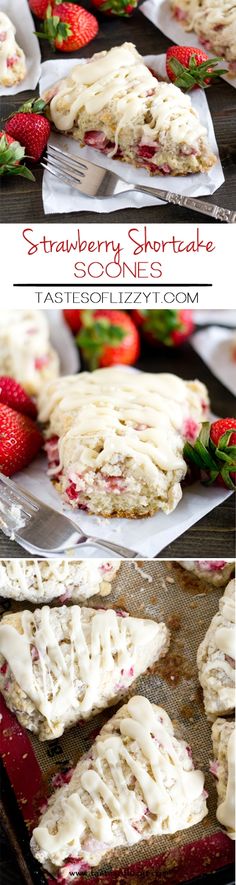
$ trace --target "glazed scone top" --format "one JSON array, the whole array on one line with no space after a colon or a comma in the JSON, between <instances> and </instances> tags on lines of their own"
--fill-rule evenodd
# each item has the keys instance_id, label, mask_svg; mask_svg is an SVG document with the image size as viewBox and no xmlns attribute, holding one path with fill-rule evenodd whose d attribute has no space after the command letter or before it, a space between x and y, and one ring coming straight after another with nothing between
<instances>
[{"instance_id":1,"label":"glazed scone top","mask_svg":"<svg viewBox=\"0 0 236 885\"><path fill-rule=\"evenodd\" d=\"M132 457L145 466L147 472L153 471L153 465L157 464L162 470L184 468L182 454L182 436L185 432L185 423L190 417L195 423L195 433L197 437L208 401L206 387L199 382L185 382L173 375L131 372L125 368L98 369L92 373L85 372L78 376L70 376L49 384L42 390L39 402L41 422L48 423L47 435L55 434L61 437L59 445L60 457L63 464L71 463L75 449L76 440L80 440L81 447L80 456L81 469L90 466L98 468L115 452L123 456ZM105 440L102 452L99 446L101 440Z\"/></svg>"},{"instance_id":2,"label":"glazed scone top","mask_svg":"<svg viewBox=\"0 0 236 885\"><path fill-rule=\"evenodd\" d=\"M16 30L13 24L9 18L4 12L0 11L0 82L3 81L7 71L7 59L15 56L17 48L17 52L18 58L21 57L22 61L25 61L24 51L16 44L15 36Z\"/></svg>"},{"instance_id":3,"label":"glazed scone top","mask_svg":"<svg viewBox=\"0 0 236 885\"><path fill-rule=\"evenodd\" d=\"M76 65L70 72L68 76L56 85L55 91L49 90L48 96L53 95L50 104L50 115L57 129L64 131L71 131L76 124L80 111L83 107L89 116L94 116L102 112L109 103L116 120L115 145L117 147L120 129L133 125L137 126L143 112L147 110L147 92L150 96L150 104L151 122L142 123L142 134L145 141L153 141L164 131L168 130L171 141L177 145L183 142L192 145L197 143L200 138L206 136L206 129L201 124L197 114L192 107L190 98L173 84L158 82L144 63L133 44L126 43L95 55L89 62Z\"/></svg>"},{"instance_id":4,"label":"glazed scone top","mask_svg":"<svg viewBox=\"0 0 236 885\"><path fill-rule=\"evenodd\" d=\"M76 846L79 855L86 829L109 850L114 838L113 823L116 819L128 845L141 840L132 823L140 818L148 808L153 818L150 822L150 832L173 832L186 825L186 817L191 805L202 796L204 781L203 773L195 769L186 752L186 744L175 738L172 723L164 709L151 704L145 697L134 696L105 727L97 738L94 747L96 751L89 769L74 774L68 788L61 790L64 800L64 813L60 819L53 819L53 804L46 812L33 834L35 843L52 857L59 866L63 861L70 845ZM128 789L127 782L131 775L136 779L137 789ZM110 774L109 784L104 773L106 766ZM90 800L85 804L83 797L87 794ZM58 801L60 804L60 791L58 791Z\"/></svg>"},{"instance_id":5,"label":"glazed scone top","mask_svg":"<svg viewBox=\"0 0 236 885\"><path fill-rule=\"evenodd\" d=\"M17 683L31 700L35 707L46 719L52 730L57 722L64 721L66 709L75 707L82 716L96 704L97 699L101 694L104 677L109 681L109 674L117 670L117 684L120 680L121 669L126 673L134 664L136 655L140 653L142 645L148 647L160 630L160 625L153 621L120 616L113 610L93 610L73 605L68 609L63 606L59 609L51 609L47 606L34 612L24 611L12 617L17 618L18 628L8 621L8 615L0 623L0 653L8 663ZM163 631L168 636L168 629L162 624Z\"/></svg>"},{"instance_id":6,"label":"glazed scone top","mask_svg":"<svg viewBox=\"0 0 236 885\"><path fill-rule=\"evenodd\" d=\"M0 595L18 600L26 599L37 602L46 602L61 596L70 599L84 600L99 592L103 595L108 595L111 588L110 583L119 567L120 563L116 561L111 562L98 560L71 561L64 559L45 560L40 562L36 560L0 560Z\"/></svg>"}]
</instances>

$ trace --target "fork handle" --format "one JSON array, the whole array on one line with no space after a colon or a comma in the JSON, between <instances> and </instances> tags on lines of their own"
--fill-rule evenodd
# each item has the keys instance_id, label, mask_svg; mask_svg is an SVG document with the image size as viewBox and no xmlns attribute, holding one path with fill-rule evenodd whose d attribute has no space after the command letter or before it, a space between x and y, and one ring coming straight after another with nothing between
<instances>
[{"instance_id":1,"label":"fork handle","mask_svg":"<svg viewBox=\"0 0 236 885\"><path fill-rule=\"evenodd\" d=\"M86 541L82 538L78 545L79 546L84 543L93 545L95 547L101 547L106 550L116 553L123 558L130 559L135 559L139 554L135 551L108 541L90 536L86 536Z\"/></svg>"},{"instance_id":2,"label":"fork handle","mask_svg":"<svg viewBox=\"0 0 236 885\"><path fill-rule=\"evenodd\" d=\"M219 221L230 223L236 223L236 211L234 211L208 203L205 201L186 196L183 196L179 194L169 192L162 189L161 189L140 185L134 189L151 195L155 195L161 200L187 208L209 216Z\"/></svg>"}]
</instances>

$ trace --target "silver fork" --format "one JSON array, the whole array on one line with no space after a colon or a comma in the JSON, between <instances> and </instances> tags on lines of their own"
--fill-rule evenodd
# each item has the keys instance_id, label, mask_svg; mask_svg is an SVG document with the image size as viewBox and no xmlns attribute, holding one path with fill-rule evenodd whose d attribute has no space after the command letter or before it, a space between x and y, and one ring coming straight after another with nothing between
<instances>
[{"instance_id":1,"label":"silver fork","mask_svg":"<svg viewBox=\"0 0 236 885\"><path fill-rule=\"evenodd\" d=\"M6 536L16 541L29 552L44 556L51 554L58 554L70 549L78 548L78 553L83 546L92 546L113 552L123 558L136 558L139 553L109 541L86 535L74 521L59 513L40 501L36 497L7 477L0 473L0 527Z\"/></svg>"},{"instance_id":2,"label":"silver fork","mask_svg":"<svg viewBox=\"0 0 236 885\"><path fill-rule=\"evenodd\" d=\"M106 197L123 192L135 191L149 194L167 202L200 212L222 222L236 223L236 212L190 197L170 192L153 186L135 185L126 183L124 179L115 173L74 154L62 150L49 142L47 152L41 163L42 167L62 182L76 189L82 194L92 197Z\"/></svg>"}]
</instances>

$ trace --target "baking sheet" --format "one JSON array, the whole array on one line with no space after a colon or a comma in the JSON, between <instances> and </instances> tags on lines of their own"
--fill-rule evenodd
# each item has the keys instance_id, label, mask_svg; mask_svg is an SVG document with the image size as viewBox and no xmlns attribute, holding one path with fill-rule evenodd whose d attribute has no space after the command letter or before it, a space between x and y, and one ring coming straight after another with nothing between
<instances>
[{"instance_id":1,"label":"baking sheet","mask_svg":"<svg viewBox=\"0 0 236 885\"><path fill-rule=\"evenodd\" d=\"M175 723L181 735L192 746L194 763L206 773L205 786L209 794L208 803L209 815L195 827L172 836L156 837L148 841L115 852L111 863L103 863L90 875L73 877L73 881L108 884L112 881L125 885L126 881L134 885L145 869L145 881L156 881L155 876L158 869L158 883L178 883L226 865L233 860L233 843L221 831L215 817L216 803L215 782L209 772L209 761L212 757L211 730L203 711L202 698L196 672L196 652L212 617L218 609L218 601L222 591L187 573L177 563L149 562L141 566L141 572L132 563L122 563L121 569L113 583L111 595L102 601L103 607L123 608L133 616L148 617L166 621L171 631L171 643L168 655L130 688L129 696L139 693L145 695L153 702L163 705ZM68 731L58 740L42 744L18 725L16 719L2 704L1 754L22 813L30 833L47 794L52 792L56 775L73 767L81 755L88 750L101 727L114 712L112 708ZM23 609L23 605L4 600L4 611L9 604L10 610ZM89 600L89 606L99 607L99 597Z\"/></svg>"},{"instance_id":2,"label":"baking sheet","mask_svg":"<svg viewBox=\"0 0 236 885\"><path fill-rule=\"evenodd\" d=\"M207 172L184 176L158 176L154 179L146 170L136 169L127 163L112 159L89 147L81 148L75 140L69 137L53 132L50 138L50 143L57 145L102 167L110 169L125 179L123 193L104 198L88 197L60 182L48 172L44 172L43 181L43 202L45 214L78 211L110 212L119 209L133 206L137 208L147 206L161 204L156 197L130 191L125 192L128 183L156 186L183 195L197 196L213 194L225 180L220 160L211 116L204 90L199 89L192 92L191 99L193 106L198 112L201 121L208 131L208 140L213 153L217 155L218 161L214 167ZM41 69L40 90L40 96L58 80L68 75L69 71L75 66L75 60L59 59L44 62ZM165 55L149 55L144 57L144 61L155 70L159 77L166 80ZM77 63L84 63L86 59L78 59Z\"/></svg>"},{"instance_id":3,"label":"baking sheet","mask_svg":"<svg viewBox=\"0 0 236 885\"><path fill-rule=\"evenodd\" d=\"M169 0L146 0L140 7L140 11L167 37L173 42L179 45L199 47L200 46L209 57L213 57L215 53L206 49L201 42L199 36L193 31L186 31L176 19L173 14L170 5ZM226 74L221 76L227 83L236 88L236 77L230 74ZM220 67L227 69L228 65L225 61L220 63Z\"/></svg>"},{"instance_id":4,"label":"baking sheet","mask_svg":"<svg viewBox=\"0 0 236 885\"><path fill-rule=\"evenodd\" d=\"M7 95L15 95L22 92L35 89L39 80L40 75L41 57L38 38L34 35L35 27L34 23L27 0L0 0L0 11L5 13L10 19L16 27L16 40L25 53L27 70L24 80L14 86L7 87L0 83L0 96Z\"/></svg>"}]
</instances>

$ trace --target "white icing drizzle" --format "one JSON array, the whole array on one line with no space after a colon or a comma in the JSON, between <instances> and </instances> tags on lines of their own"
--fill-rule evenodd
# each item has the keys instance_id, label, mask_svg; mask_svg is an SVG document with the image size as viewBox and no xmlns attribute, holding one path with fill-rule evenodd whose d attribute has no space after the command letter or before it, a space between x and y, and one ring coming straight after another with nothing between
<instances>
[{"instance_id":1,"label":"white icing drizzle","mask_svg":"<svg viewBox=\"0 0 236 885\"><path fill-rule=\"evenodd\" d=\"M111 697L126 686L160 654L163 647L167 642L168 631L164 624L158 625L154 621L119 617L114 610L101 610L85 609L75 606L53 609L46 606L32 613L26 610L18 614L19 623L16 627L2 619L0 627L0 652L8 662L15 680L47 722L52 733L59 726L63 732L63 725L71 711L77 711L77 718L87 717L93 708L105 707L107 697Z\"/></svg>"},{"instance_id":2,"label":"white icing drizzle","mask_svg":"<svg viewBox=\"0 0 236 885\"><path fill-rule=\"evenodd\" d=\"M226 827L229 837L235 840L235 791L236 787L235 768L235 743L236 733L234 728L229 738L227 750L227 783L225 797L223 801L218 805L216 817L221 824Z\"/></svg>"},{"instance_id":3,"label":"white icing drizzle","mask_svg":"<svg viewBox=\"0 0 236 885\"><path fill-rule=\"evenodd\" d=\"M25 63L25 56L23 51L16 42L15 36L16 30L13 24L9 18L4 12L0 11L0 81L6 85L11 85L18 80L22 80L26 70ZM18 67L17 74L14 70L14 67L19 66L20 61L22 68L22 72L20 72ZM8 67L8 61L14 59L16 60L13 66Z\"/></svg>"},{"instance_id":4,"label":"white icing drizzle","mask_svg":"<svg viewBox=\"0 0 236 885\"><path fill-rule=\"evenodd\" d=\"M203 401L207 403L206 388L198 382L185 382L173 375L163 374L132 373L126 369L99 369L89 374L85 372L76 377L69 376L47 386L42 392L40 398L40 418L42 422L49 422L48 435L59 435L59 461L58 472L69 467L80 472L89 468L106 472L106 466L115 455L117 462L126 457L134 458L149 481L161 483L160 471L179 471L177 480L185 474L185 463L182 456L183 448L182 432L185 418L192 417L196 420L196 433L203 417Z\"/></svg>"},{"instance_id":5,"label":"white icing drizzle","mask_svg":"<svg viewBox=\"0 0 236 885\"><path fill-rule=\"evenodd\" d=\"M69 854L87 859L93 864L98 862L104 851L119 844L132 844L155 833L174 832L181 827L188 827L206 814L206 806L203 797L204 776L200 771L194 770L184 742L176 740L171 722L167 714L162 708L154 706L144 697L134 696L102 730L92 749L92 761L80 760L68 787L58 792L52 799L49 807L33 834L34 845L59 866ZM89 858L89 839L91 833L97 841L97 857ZM138 821L143 821L143 832L138 832L134 825Z\"/></svg>"},{"instance_id":6,"label":"white icing drizzle","mask_svg":"<svg viewBox=\"0 0 236 885\"><path fill-rule=\"evenodd\" d=\"M68 77L57 84L56 92L50 103L50 112L54 125L61 131L70 131L79 124L79 117L82 110L90 117L101 114L109 105L116 124L114 139L116 147L120 130L125 130L127 126L138 125L149 108L151 115L151 123L142 122L142 136L147 139L165 138L166 132L175 145L185 142L196 145L200 137L205 137L207 131L201 124L188 96L172 84L157 82L132 44L125 43L120 46L94 56L87 63L77 65L73 68Z\"/></svg>"},{"instance_id":7,"label":"white icing drizzle","mask_svg":"<svg viewBox=\"0 0 236 885\"><path fill-rule=\"evenodd\" d=\"M15 310L0 310L0 374L13 376L17 380L31 393L38 393L39 387L47 380L55 378L59 373L59 361L56 352L52 349L49 339L49 326L42 312L37 310L22 310L19 318Z\"/></svg>"}]
</instances>

